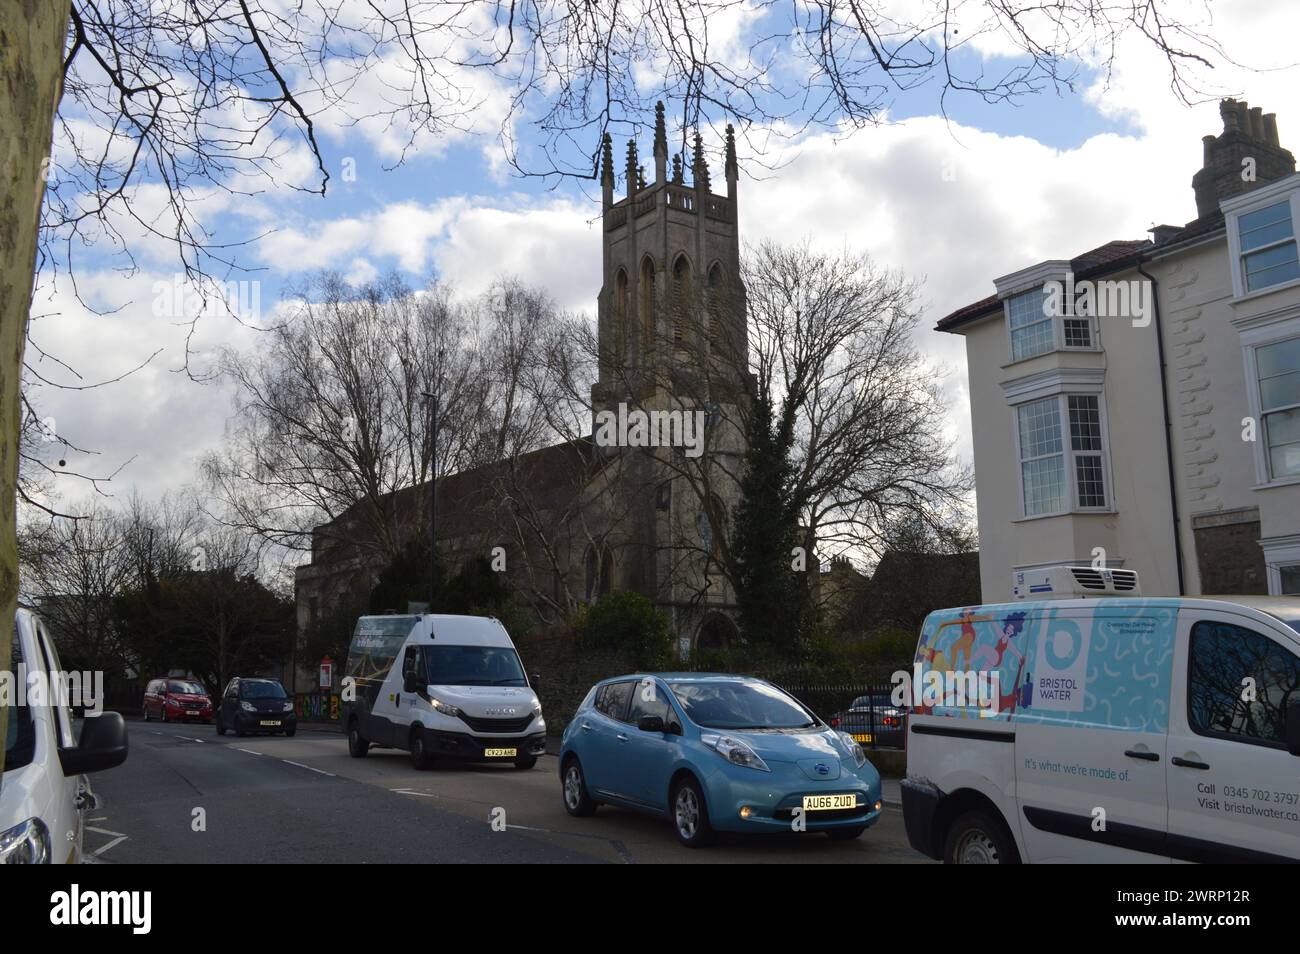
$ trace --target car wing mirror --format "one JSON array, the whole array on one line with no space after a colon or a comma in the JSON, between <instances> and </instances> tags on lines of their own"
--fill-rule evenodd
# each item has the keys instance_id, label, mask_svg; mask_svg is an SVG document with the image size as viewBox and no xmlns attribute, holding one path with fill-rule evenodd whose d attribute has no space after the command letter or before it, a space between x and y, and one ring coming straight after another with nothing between
<instances>
[{"instance_id":1,"label":"car wing mirror","mask_svg":"<svg viewBox=\"0 0 1300 954\"><path fill-rule=\"evenodd\" d=\"M642 716L638 722L638 729L645 732L664 733L665 729L664 720L659 716Z\"/></svg>"},{"instance_id":2,"label":"car wing mirror","mask_svg":"<svg viewBox=\"0 0 1300 954\"><path fill-rule=\"evenodd\" d=\"M408 694L415 694L418 690L417 675L413 672L408 672L404 675L403 684L403 691Z\"/></svg>"},{"instance_id":3,"label":"car wing mirror","mask_svg":"<svg viewBox=\"0 0 1300 954\"><path fill-rule=\"evenodd\" d=\"M528 680L532 689L537 689L540 684L541 678L539 673L535 672L528 675Z\"/></svg>"},{"instance_id":4,"label":"car wing mirror","mask_svg":"<svg viewBox=\"0 0 1300 954\"><path fill-rule=\"evenodd\" d=\"M85 719L77 746L59 748L60 763L65 776L69 776L92 773L116 767L124 762L128 753L128 747L126 723L120 713L106 712L98 716Z\"/></svg>"}]
</instances>

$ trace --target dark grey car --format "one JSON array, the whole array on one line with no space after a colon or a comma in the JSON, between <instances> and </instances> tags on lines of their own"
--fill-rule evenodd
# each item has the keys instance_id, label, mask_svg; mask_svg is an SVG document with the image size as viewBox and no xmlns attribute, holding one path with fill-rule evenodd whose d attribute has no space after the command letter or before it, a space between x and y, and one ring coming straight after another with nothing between
<instances>
[{"instance_id":1,"label":"dark grey car","mask_svg":"<svg viewBox=\"0 0 1300 954\"><path fill-rule=\"evenodd\" d=\"M278 681L260 678L235 677L227 686L216 714L216 732L221 736L231 729L238 736L263 733L275 734L283 732L286 736L294 736L297 720L293 702Z\"/></svg>"}]
</instances>

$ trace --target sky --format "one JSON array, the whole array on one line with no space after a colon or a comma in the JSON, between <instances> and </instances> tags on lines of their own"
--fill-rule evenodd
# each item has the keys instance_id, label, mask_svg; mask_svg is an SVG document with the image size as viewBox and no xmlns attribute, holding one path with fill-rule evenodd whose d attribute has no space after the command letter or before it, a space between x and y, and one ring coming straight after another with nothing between
<instances>
[{"instance_id":1,"label":"sky","mask_svg":"<svg viewBox=\"0 0 1300 954\"><path fill-rule=\"evenodd\" d=\"M780 146L780 168L766 168L740 147L739 221L743 243L806 238L819 248L858 251L923 283L923 315L916 342L943 378L958 455L969 462L971 441L963 339L933 331L934 323L957 307L993 293L993 279L1042 260L1067 258L1110 240L1143 238L1155 224L1182 224L1196 216L1190 180L1201 164L1200 136L1221 132L1216 96L1234 95L1277 115L1282 144L1300 150L1300 116L1293 39L1299 14L1285 2L1227 0L1213 3L1211 33L1242 67L1221 62L1209 76L1211 97L1189 107L1174 97L1165 60L1137 36L1122 41L1109 79L1084 62L1075 90L1047 91L1012 105L950 95L943 114L933 85L898 94L881 124L852 132L815 131ZM495 130L503 91L487 89L482 113L466 131L418 143L395 168L403 137L390 126L318 117L319 139L332 182L324 198L294 188L312 177L315 162L301 145L285 149L275 185L249 197L202 192L201 219L219 242L263 235L240 250L244 278L257 278L263 315L320 269L332 269L359 283L396 269L417 286L434 273L466 295L483 290L496 276L512 275L545 288L563 308L594 313L600 282L599 194L589 183L519 178L510 170ZM232 392L221 380L197 381L181 371L188 346L191 368L203 372L221 347L256 348L260 333L221 314L206 316L193 328L167 317L157 300L175 281L176 265L164 241L127 235L140 268L126 275L92 245L78 257L76 297L65 280L43 288L33 305L32 343L26 360L43 375L69 385L111 379L148 361L118 382L86 391L39 387L31 392L42 418L90 455L63 451L67 470L116 475L102 489L117 497L159 495L196 481L196 461L221 444L230 419ZM964 65L1005 69L1008 52L992 41L965 49ZM352 95L362 113L368 96L383 99L382 74ZM86 496L86 485L66 477L53 486L67 500ZM146 184L131 199L144 218L159 200ZM715 182L721 178L721 141L707 140ZM1189 5L1190 16L1206 16L1206 7Z\"/></svg>"}]
</instances>

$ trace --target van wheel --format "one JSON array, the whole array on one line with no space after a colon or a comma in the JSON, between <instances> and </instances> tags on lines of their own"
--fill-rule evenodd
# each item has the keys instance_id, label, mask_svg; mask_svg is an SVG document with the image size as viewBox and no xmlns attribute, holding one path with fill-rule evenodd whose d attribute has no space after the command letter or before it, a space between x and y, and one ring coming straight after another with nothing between
<instances>
[{"instance_id":1,"label":"van wheel","mask_svg":"<svg viewBox=\"0 0 1300 954\"><path fill-rule=\"evenodd\" d=\"M589 795L585 783L585 778L577 757L571 757L566 764L562 777L562 793L566 811L576 817L588 817L595 813L598 805Z\"/></svg>"},{"instance_id":2,"label":"van wheel","mask_svg":"<svg viewBox=\"0 0 1300 954\"><path fill-rule=\"evenodd\" d=\"M947 836L944 859L947 864L1018 864L1019 858L1014 841L1002 820L985 810L974 810L961 815L950 828Z\"/></svg>"},{"instance_id":3,"label":"van wheel","mask_svg":"<svg viewBox=\"0 0 1300 954\"><path fill-rule=\"evenodd\" d=\"M361 735L358 721L354 719L349 722L348 742L349 754L354 758L363 758L368 754L370 743Z\"/></svg>"},{"instance_id":4,"label":"van wheel","mask_svg":"<svg viewBox=\"0 0 1300 954\"><path fill-rule=\"evenodd\" d=\"M526 755L515 758L514 765L517 769L527 770L531 769L536 765L537 757L532 755Z\"/></svg>"},{"instance_id":5,"label":"van wheel","mask_svg":"<svg viewBox=\"0 0 1300 954\"><path fill-rule=\"evenodd\" d=\"M708 817L708 811L702 791L697 781L692 776L681 780L674 789L671 801L672 809L671 816L679 842L687 847L696 848L705 846L713 840L714 833Z\"/></svg>"},{"instance_id":6,"label":"van wheel","mask_svg":"<svg viewBox=\"0 0 1300 954\"><path fill-rule=\"evenodd\" d=\"M431 768L433 764L433 759L427 748L426 734L422 728L416 727L412 733L410 741L410 758L414 768L422 771Z\"/></svg>"},{"instance_id":7,"label":"van wheel","mask_svg":"<svg viewBox=\"0 0 1300 954\"><path fill-rule=\"evenodd\" d=\"M223 723L219 714L217 714L215 721L216 733L220 736L224 736L227 730Z\"/></svg>"}]
</instances>

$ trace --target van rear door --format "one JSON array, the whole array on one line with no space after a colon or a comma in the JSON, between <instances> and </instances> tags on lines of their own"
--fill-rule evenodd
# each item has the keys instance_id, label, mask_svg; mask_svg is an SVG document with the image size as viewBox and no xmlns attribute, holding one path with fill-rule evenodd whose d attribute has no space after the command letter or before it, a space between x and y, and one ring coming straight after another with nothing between
<instances>
[{"instance_id":1,"label":"van rear door","mask_svg":"<svg viewBox=\"0 0 1300 954\"><path fill-rule=\"evenodd\" d=\"M1029 861L1148 862L1166 859L1167 812L1165 768L1171 676L1177 612L1171 604L1144 607L1140 600L1126 600L1063 608L1046 606L1033 610L1026 626L1028 652L1022 686L1018 686L1014 723L1019 822Z\"/></svg>"},{"instance_id":2,"label":"van rear door","mask_svg":"<svg viewBox=\"0 0 1300 954\"><path fill-rule=\"evenodd\" d=\"M1300 686L1300 639L1280 624L1233 612L1226 604L1223 612L1186 607L1182 611L1175 671L1180 674L1171 721L1168 766L1170 851L1175 860L1206 862L1260 862L1300 859L1300 758L1287 753L1283 732L1283 715L1287 698Z\"/></svg>"}]
</instances>

